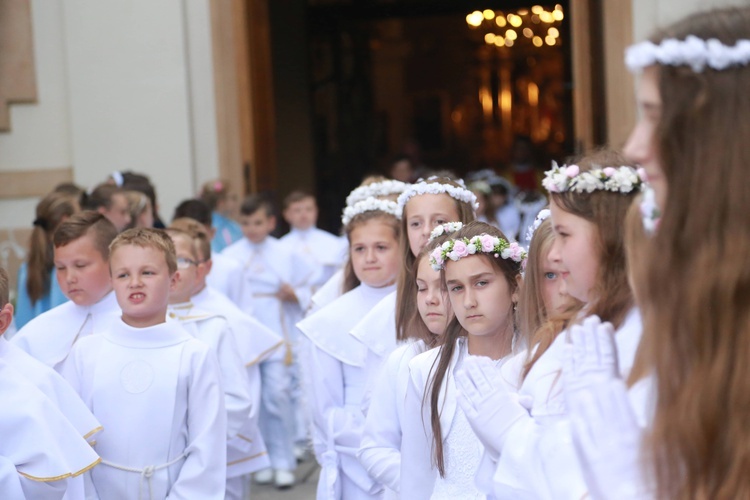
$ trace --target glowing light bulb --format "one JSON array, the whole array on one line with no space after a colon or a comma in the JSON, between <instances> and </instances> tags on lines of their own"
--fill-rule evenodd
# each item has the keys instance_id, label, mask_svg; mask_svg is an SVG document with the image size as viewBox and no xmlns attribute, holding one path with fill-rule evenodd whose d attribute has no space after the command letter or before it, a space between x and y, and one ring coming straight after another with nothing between
<instances>
[{"instance_id":1,"label":"glowing light bulb","mask_svg":"<svg viewBox=\"0 0 750 500\"><path fill-rule=\"evenodd\" d=\"M518 35L517 34L514 30L510 29L505 32L505 38L508 39L512 40L516 40Z\"/></svg>"},{"instance_id":2,"label":"glowing light bulb","mask_svg":"<svg viewBox=\"0 0 750 500\"><path fill-rule=\"evenodd\" d=\"M534 36L532 40L532 42L536 47L540 47L543 45L543 41L541 37L537 36Z\"/></svg>"},{"instance_id":3,"label":"glowing light bulb","mask_svg":"<svg viewBox=\"0 0 750 500\"><path fill-rule=\"evenodd\" d=\"M483 16L483 18L487 20L491 20L495 18L495 13L494 11L490 9L487 9L482 12Z\"/></svg>"},{"instance_id":4,"label":"glowing light bulb","mask_svg":"<svg viewBox=\"0 0 750 500\"><path fill-rule=\"evenodd\" d=\"M556 38L560 36L559 31L558 29L554 27L550 27L548 30L548 35L554 38Z\"/></svg>"}]
</instances>

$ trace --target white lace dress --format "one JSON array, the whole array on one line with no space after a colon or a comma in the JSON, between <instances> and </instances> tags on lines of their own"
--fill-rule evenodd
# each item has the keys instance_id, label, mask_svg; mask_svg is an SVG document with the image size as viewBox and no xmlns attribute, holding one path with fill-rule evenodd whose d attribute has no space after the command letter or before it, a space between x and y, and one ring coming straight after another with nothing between
<instances>
[{"instance_id":1,"label":"white lace dress","mask_svg":"<svg viewBox=\"0 0 750 500\"><path fill-rule=\"evenodd\" d=\"M445 463L445 477L437 476L431 498L435 500L475 499L486 499L485 495L478 491L475 485L475 476L484 450L483 447L471 428L462 410L458 407L453 418L449 432L443 444ZM466 342L459 343L461 350L456 368L461 366L463 359L468 356Z\"/></svg>"}]
</instances>

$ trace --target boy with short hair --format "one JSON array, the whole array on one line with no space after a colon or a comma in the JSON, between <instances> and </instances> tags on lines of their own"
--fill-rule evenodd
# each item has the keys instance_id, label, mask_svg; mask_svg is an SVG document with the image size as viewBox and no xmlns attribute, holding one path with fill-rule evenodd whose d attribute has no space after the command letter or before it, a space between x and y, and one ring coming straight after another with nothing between
<instances>
[{"instance_id":1,"label":"boy with short hair","mask_svg":"<svg viewBox=\"0 0 750 500\"><path fill-rule=\"evenodd\" d=\"M183 328L195 338L209 345L219 361L227 418L228 439L235 437L247 419L251 409L250 382L238 355L238 348L233 334L226 319L213 312L205 311L195 306L190 300L198 279L199 260L193 238L187 233L175 228L167 228L167 233L172 240L175 247L177 267L176 282L169 296L168 316L179 321Z\"/></svg>"},{"instance_id":2,"label":"boy with short hair","mask_svg":"<svg viewBox=\"0 0 750 500\"><path fill-rule=\"evenodd\" d=\"M96 332L113 319L119 308L112 290L108 265L109 245L117 235L117 230L107 218L97 212L85 211L72 216L60 224L53 237L56 277L62 291L71 300L38 316L28 323L11 339L12 343L38 360L60 372L63 364L74 344L80 339Z\"/></svg>"},{"instance_id":3,"label":"boy with short hair","mask_svg":"<svg viewBox=\"0 0 750 500\"><path fill-rule=\"evenodd\" d=\"M309 192L302 190L294 190L284 200L283 217L290 226L290 231L279 240L295 254L312 260L318 268L318 274L311 285L316 289L323 285L344 263L347 252L347 243L327 232L316 227L318 215L318 209L315 197Z\"/></svg>"},{"instance_id":4,"label":"boy with short hair","mask_svg":"<svg viewBox=\"0 0 750 500\"><path fill-rule=\"evenodd\" d=\"M84 498L83 483L79 478L82 473L96 465L100 460L84 438L83 427L92 434L97 431L98 423L67 384L57 373L9 345L5 340L0 338L0 445L0 492L3 498L33 498L45 499L62 498L79 500ZM0 267L0 337L4 334L12 321L13 307L9 302L9 282L7 272Z\"/></svg>"},{"instance_id":5,"label":"boy with short hair","mask_svg":"<svg viewBox=\"0 0 750 500\"><path fill-rule=\"evenodd\" d=\"M234 302L238 303L242 277L242 268L238 263L214 250L212 245L212 250L209 256L212 262L211 271L207 278L209 285L225 295ZM190 199L182 201L175 209L173 219L188 218L195 220L203 225L208 233L210 242L216 233L216 228L212 226L213 219L211 209L204 201L196 199Z\"/></svg>"},{"instance_id":6,"label":"boy with short hair","mask_svg":"<svg viewBox=\"0 0 750 500\"><path fill-rule=\"evenodd\" d=\"M197 308L219 314L227 319L238 345L238 352L250 380L253 403L251 412L237 436L228 443L227 458L227 500L242 500L250 494L249 474L268 468L270 464L265 444L261 435L258 423L261 401L261 378L259 365L271 356L283 343L281 337L238 308L233 302L207 284L206 275L212 272L211 240L204 226L195 220L185 217L173 220L170 227L179 229L190 235L193 239L199 263L196 267L196 283L190 301Z\"/></svg>"},{"instance_id":7,"label":"boy with short hair","mask_svg":"<svg viewBox=\"0 0 750 500\"><path fill-rule=\"evenodd\" d=\"M256 481L265 482L273 481L281 488L293 486L294 481L293 470L297 467L294 452L294 443L297 432L296 412L302 413L299 402L300 391L297 367L293 356L296 332L294 326L300 319L309 302L311 293L308 282L315 272L308 260L296 258L289 250L270 234L275 227L276 222L270 201L257 195L251 195L242 203L240 220L244 238L225 249L222 253L243 265L243 284L240 295L240 308L244 310L251 308L259 321L272 330L280 334L285 340L285 348L260 365L263 383L260 425L270 455L273 471L262 471L256 475Z\"/></svg>"},{"instance_id":8,"label":"boy with short hair","mask_svg":"<svg viewBox=\"0 0 750 500\"><path fill-rule=\"evenodd\" d=\"M151 498L182 498L223 499L226 468L226 416L218 364L214 355L206 344L193 338L177 323L166 319L170 291L175 286L177 266L174 245L165 231L147 228L137 228L124 231L110 244L110 265L113 287L123 315L100 334L78 340L65 367L65 375L104 427L95 446L102 458L102 464L91 472L92 493L109 498L140 498L145 488Z\"/></svg>"}]
</instances>

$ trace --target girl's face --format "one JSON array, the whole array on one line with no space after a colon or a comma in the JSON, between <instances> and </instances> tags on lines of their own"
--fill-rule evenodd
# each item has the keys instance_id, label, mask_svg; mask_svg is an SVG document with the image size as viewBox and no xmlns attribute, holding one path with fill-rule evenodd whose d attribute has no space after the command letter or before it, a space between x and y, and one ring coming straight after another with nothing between
<instances>
[{"instance_id":1,"label":"girl's face","mask_svg":"<svg viewBox=\"0 0 750 500\"><path fill-rule=\"evenodd\" d=\"M445 299L440 272L432 269L429 261L429 257L426 256L421 259L417 268L417 305L420 316L430 332L435 335L442 335L448 323L452 318L453 315L449 305Z\"/></svg>"},{"instance_id":2,"label":"girl's face","mask_svg":"<svg viewBox=\"0 0 750 500\"><path fill-rule=\"evenodd\" d=\"M667 195L667 187L661 166L658 160L655 142L655 132L661 116L661 101L658 84L658 69L652 66L644 71L638 83L638 104L640 112L639 120L629 137L624 148L623 152L628 159L643 167L646 172L649 182L654 190L658 206L664 208Z\"/></svg>"},{"instance_id":3,"label":"girl's face","mask_svg":"<svg viewBox=\"0 0 750 500\"><path fill-rule=\"evenodd\" d=\"M550 258L551 252L548 252L546 257L542 261L542 294L545 308L548 314L562 311L566 301L567 291L564 280L562 278L562 273L563 269L560 261L552 261Z\"/></svg>"},{"instance_id":4,"label":"girl's face","mask_svg":"<svg viewBox=\"0 0 750 500\"><path fill-rule=\"evenodd\" d=\"M512 329L513 321L512 314L514 298L510 287L504 275L491 264L487 256L474 255L462 258L457 261L447 261L445 269L445 280L452 310L461 325L471 336L502 336Z\"/></svg>"},{"instance_id":5,"label":"girl's face","mask_svg":"<svg viewBox=\"0 0 750 500\"><path fill-rule=\"evenodd\" d=\"M393 284L396 279L399 270L400 260L398 250L398 243L391 225L379 219L371 219L356 226L350 233L350 256L354 272L357 277L362 283L375 288L379 288Z\"/></svg>"},{"instance_id":6,"label":"girl's face","mask_svg":"<svg viewBox=\"0 0 750 500\"><path fill-rule=\"evenodd\" d=\"M143 210L139 216L135 227L144 227L149 228L153 227L154 221L154 217L152 205L150 200L147 200L146 204Z\"/></svg>"},{"instance_id":7,"label":"girl's face","mask_svg":"<svg viewBox=\"0 0 750 500\"><path fill-rule=\"evenodd\" d=\"M600 257L595 246L596 238L596 228L594 224L580 217L567 212L557 205L553 198L550 204L551 218L555 236L552 247L548 255L548 260L560 264L560 271L569 295L583 302L590 302L590 293L595 284L597 272L599 267Z\"/></svg>"},{"instance_id":8,"label":"girl's face","mask_svg":"<svg viewBox=\"0 0 750 500\"><path fill-rule=\"evenodd\" d=\"M404 208L404 214L406 218L407 236L412 254L416 257L428 241L432 229L438 225L459 220L459 215L455 200L447 194L424 194L415 196L409 199Z\"/></svg>"}]
</instances>

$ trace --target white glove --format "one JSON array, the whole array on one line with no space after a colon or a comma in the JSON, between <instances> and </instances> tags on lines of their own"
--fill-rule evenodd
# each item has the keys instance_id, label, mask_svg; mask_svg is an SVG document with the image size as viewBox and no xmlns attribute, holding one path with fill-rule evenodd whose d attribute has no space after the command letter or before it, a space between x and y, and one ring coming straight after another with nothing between
<instances>
[{"instance_id":1,"label":"white glove","mask_svg":"<svg viewBox=\"0 0 750 500\"><path fill-rule=\"evenodd\" d=\"M566 398L572 393L590 385L596 385L602 382L620 378L616 345L614 339L614 329L610 322L601 323L599 316L590 316L585 319L582 324L570 326L570 344L566 345L564 368L564 377Z\"/></svg>"},{"instance_id":2,"label":"white glove","mask_svg":"<svg viewBox=\"0 0 750 500\"><path fill-rule=\"evenodd\" d=\"M641 474L640 446L642 436L629 400L626 387L619 374L613 326L608 323L601 323L598 317L593 316L570 328L570 344L566 346L563 374L565 398L571 425L573 442L590 495L594 499L636 499L649 498L648 489Z\"/></svg>"},{"instance_id":3,"label":"white glove","mask_svg":"<svg viewBox=\"0 0 750 500\"><path fill-rule=\"evenodd\" d=\"M518 402L518 395L510 391L503 381L500 373L488 358L480 357L469 357L464 361L462 369L456 373L456 381L459 392L457 400L459 405L464 412L474 432L491 456L495 459L499 456L510 429L521 420L531 418L527 410Z\"/></svg>"}]
</instances>

